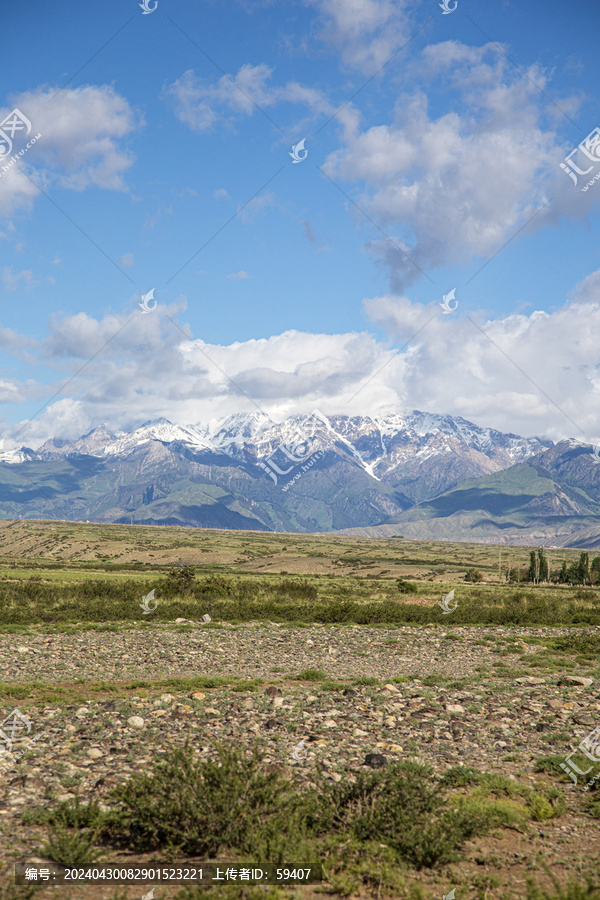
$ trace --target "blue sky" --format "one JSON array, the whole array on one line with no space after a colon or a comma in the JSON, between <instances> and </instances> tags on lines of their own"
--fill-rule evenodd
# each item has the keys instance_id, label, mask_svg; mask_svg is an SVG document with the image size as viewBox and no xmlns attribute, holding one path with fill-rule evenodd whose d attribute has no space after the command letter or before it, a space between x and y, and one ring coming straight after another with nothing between
<instances>
[{"instance_id":1,"label":"blue sky","mask_svg":"<svg viewBox=\"0 0 600 900\"><path fill-rule=\"evenodd\" d=\"M287 3L162 0L148 15L134 2L7 2L3 3L4 73L0 118L17 108L31 123L31 134L16 134L13 153L38 133L40 138L0 176L0 433L7 446L36 446L50 436L76 437L103 421L118 429L161 416L188 423L261 408L276 420L297 412L389 413L417 408L452 414L521 434L597 441L600 312L599 183L581 191L600 165L581 154L571 158L591 173L574 183L558 165L600 122L595 74L600 6L587 2L459 3L445 16L437 3L393 0L301 0ZM438 303L453 288L459 306L446 316ZM152 287L158 306L144 315L137 304ZM303 138L307 157L294 165L289 152Z\"/></svg>"}]
</instances>

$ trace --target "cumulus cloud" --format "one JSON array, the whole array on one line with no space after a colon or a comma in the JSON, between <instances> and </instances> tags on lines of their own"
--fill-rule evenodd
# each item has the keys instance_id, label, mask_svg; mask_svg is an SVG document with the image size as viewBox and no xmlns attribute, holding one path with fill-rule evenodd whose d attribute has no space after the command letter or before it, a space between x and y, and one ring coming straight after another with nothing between
<instances>
[{"instance_id":1,"label":"cumulus cloud","mask_svg":"<svg viewBox=\"0 0 600 900\"><path fill-rule=\"evenodd\" d=\"M365 73L372 74L380 69L398 50L409 36L409 25L406 13L407 3L403 0L305 0L306 4L318 10L320 25L319 37L333 46L340 52L343 62Z\"/></svg>"},{"instance_id":2,"label":"cumulus cloud","mask_svg":"<svg viewBox=\"0 0 600 900\"><path fill-rule=\"evenodd\" d=\"M597 413L600 390L600 351L594 337L600 327L600 274L598 270L576 287L566 303L551 313L533 310L529 315L512 314L488 321L475 314L463 315L461 308L452 316L442 315L437 303L427 306L391 295L365 301L365 310L370 319L379 325L399 344L407 343L401 381L398 385L398 397L402 405L460 415L484 425L527 435L544 435L555 440L566 437L595 442L600 436Z\"/></svg>"},{"instance_id":3,"label":"cumulus cloud","mask_svg":"<svg viewBox=\"0 0 600 900\"><path fill-rule=\"evenodd\" d=\"M566 215L583 218L599 198L577 191L558 166L568 151L552 126L544 126L546 101L538 88L545 88L548 78L534 66L526 75L515 70L496 46L468 47L453 40L426 48L420 61L422 78L436 78L461 97L454 106L467 112L452 112L433 117L429 112L426 94L418 89L398 99L391 122L361 130L358 122L345 128L342 147L330 155L323 169L330 178L360 186L355 203L386 231L391 240L378 237L367 246L389 268L391 289L399 294L425 273L445 264L464 264L475 258L488 259L530 221L529 229L538 229ZM573 109L573 100L564 105Z\"/></svg>"},{"instance_id":4,"label":"cumulus cloud","mask_svg":"<svg viewBox=\"0 0 600 900\"><path fill-rule=\"evenodd\" d=\"M38 343L7 329L0 330L0 345L8 354L29 358L51 377L46 382L7 380L2 383L0 403L56 396L35 420L24 427L19 442L35 447L51 436L74 438L104 421L113 429L132 427L145 420L162 416L181 423L202 423L237 412L262 410L278 422L288 415L320 409L326 414L381 415L418 409L455 415L502 431L557 440L568 436L592 444L600 441L597 413L600 390L600 269L577 285L563 304L550 313L537 310L524 314L513 313L489 320L460 306L453 315L443 315L437 301L429 306L392 293L363 301L367 317L387 334L388 340L377 340L371 333L317 334L289 331L275 336L224 345L211 344L193 335L184 318L186 304L183 298L168 307L159 306L152 315L131 314L131 310L97 319L84 313L50 319L47 339ZM2 435L8 438L21 426L16 426Z\"/></svg>"},{"instance_id":5,"label":"cumulus cloud","mask_svg":"<svg viewBox=\"0 0 600 900\"><path fill-rule=\"evenodd\" d=\"M135 158L123 144L139 123L128 102L109 85L87 86L59 91L45 86L13 96L11 107L0 108L0 119L16 107L30 120L32 127L30 135L20 134L15 141L13 155L22 151L33 136L36 142L6 171L0 168L0 215L9 215L21 207L29 208L39 192L36 184L46 191L54 186L79 191L91 186L120 191L126 190L124 175Z\"/></svg>"}]
</instances>

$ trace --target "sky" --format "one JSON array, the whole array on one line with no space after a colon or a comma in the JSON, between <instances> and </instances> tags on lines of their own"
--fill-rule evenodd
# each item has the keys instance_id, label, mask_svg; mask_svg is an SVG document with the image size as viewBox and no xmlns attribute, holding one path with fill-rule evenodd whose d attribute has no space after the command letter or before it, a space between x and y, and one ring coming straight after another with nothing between
<instances>
[{"instance_id":1,"label":"sky","mask_svg":"<svg viewBox=\"0 0 600 900\"><path fill-rule=\"evenodd\" d=\"M76 438L102 423L118 431L161 417L183 424L204 423L238 412L265 412L276 422L296 413L383 415L419 410L447 414L524 436L599 442L600 352L600 158L597 62L600 4L591 1L451 0L352 0L144 0L61 0L2 0L3 66L0 121L0 436L4 447L37 447L50 437Z\"/></svg>"}]
</instances>

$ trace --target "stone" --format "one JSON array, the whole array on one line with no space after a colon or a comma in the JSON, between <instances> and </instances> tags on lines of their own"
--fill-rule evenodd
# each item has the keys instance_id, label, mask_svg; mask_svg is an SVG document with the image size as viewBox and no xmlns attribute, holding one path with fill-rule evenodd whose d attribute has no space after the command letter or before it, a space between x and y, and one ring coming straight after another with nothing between
<instances>
[{"instance_id":1,"label":"stone","mask_svg":"<svg viewBox=\"0 0 600 900\"><path fill-rule=\"evenodd\" d=\"M384 685L384 690L390 691L392 692L399 693L399 690L396 685L395 685L391 683L388 683Z\"/></svg>"},{"instance_id":2,"label":"stone","mask_svg":"<svg viewBox=\"0 0 600 900\"><path fill-rule=\"evenodd\" d=\"M284 698L280 697L275 697L273 700L273 707L278 708L282 707L284 702Z\"/></svg>"},{"instance_id":3,"label":"stone","mask_svg":"<svg viewBox=\"0 0 600 900\"><path fill-rule=\"evenodd\" d=\"M212 621L210 615L206 614L204 615L203 615L201 620L202 624L207 624L211 622Z\"/></svg>"},{"instance_id":4,"label":"stone","mask_svg":"<svg viewBox=\"0 0 600 900\"><path fill-rule=\"evenodd\" d=\"M372 768L379 768L383 767L387 765L387 759L381 754L375 754L371 753L366 755L365 760L363 764L371 767Z\"/></svg>"},{"instance_id":5,"label":"stone","mask_svg":"<svg viewBox=\"0 0 600 900\"><path fill-rule=\"evenodd\" d=\"M592 727L597 724L595 719L591 716L586 714L579 714L574 716L573 717L573 722L579 725Z\"/></svg>"},{"instance_id":6,"label":"stone","mask_svg":"<svg viewBox=\"0 0 600 900\"><path fill-rule=\"evenodd\" d=\"M347 697L356 697L357 695L357 691L353 689L349 688L345 688L343 692L343 695Z\"/></svg>"},{"instance_id":7,"label":"stone","mask_svg":"<svg viewBox=\"0 0 600 900\"><path fill-rule=\"evenodd\" d=\"M175 700L175 696L169 693L166 693L161 695L160 700L162 702L171 702Z\"/></svg>"},{"instance_id":8,"label":"stone","mask_svg":"<svg viewBox=\"0 0 600 900\"><path fill-rule=\"evenodd\" d=\"M98 759L104 756L103 752L97 748L92 748L87 751L87 756L93 759Z\"/></svg>"},{"instance_id":9,"label":"stone","mask_svg":"<svg viewBox=\"0 0 600 900\"><path fill-rule=\"evenodd\" d=\"M254 709L254 703L252 699L248 698L249 699L244 700L242 704L243 708L247 709L245 710L250 710Z\"/></svg>"},{"instance_id":10,"label":"stone","mask_svg":"<svg viewBox=\"0 0 600 900\"><path fill-rule=\"evenodd\" d=\"M127 725L132 728L140 729L144 728L145 724L144 719L139 716L135 715L127 718Z\"/></svg>"},{"instance_id":11,"label":"stone","mask_svg":"<svg viewBox=\"0 0 600 900\"><path fill-rule=\"evenodd\" d=\"M367 737L369 733L366 731L362 730L356 727L353 731L353 736L356 737Z\"/></svg>"},{"instance_id":12,"label":"stone","mask_svg":"<svg viewBox=\"0 0 600 900\"><path fill-rule=\"evenodd\" d=\"M178 617L175 621L175 624L182 624L187 622L187 620L186 619L182 617Z\"/></svg>"},{"instance_id":13,"label":"stone","mask_svg":"<svg viewBox=\"0 0 600 900\"><path fill-rule=\"evenodd\" d=\"M447 704L445 707L446 712L450 715L457 715L464 714L466 710L462 705L458 704Z\"/></svg>"},{"instance_id":14,"label":"stone","mask_svg":"<svg viewBox=\"0 0 600 900\"><path fill-rule=\"evenodd\" d=\"M532 684L530 685L545 684L547 679L534 676L523 676L515 678L515 682L519 684Z\"/></svg>"},{"instance_id":15,"label":"stone","mask_svg":"<svg viewBox=\"0 0 600 900\"><path fill-rule=\"evenodd\" d=\"M588 677L569 675L561 677L558 683L559 686L568 685L573 685L587 687L591 686L593 683L593 679Z\"/></svg>"},{"instance_id":16,"label":"stone","mask_svg":"<svg viewBox=\"0 0 600 900\"><path fill-rule=\"evenodd\" d=\"M194 691L189 695L190 699L198 701L204 700L206 697L205 693L204 693L200 691Z\"/></svg>"}]
</instances>

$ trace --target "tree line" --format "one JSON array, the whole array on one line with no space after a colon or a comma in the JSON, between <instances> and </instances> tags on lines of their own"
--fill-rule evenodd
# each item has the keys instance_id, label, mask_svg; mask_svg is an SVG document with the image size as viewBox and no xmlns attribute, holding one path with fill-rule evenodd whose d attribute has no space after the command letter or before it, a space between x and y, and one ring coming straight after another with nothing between
<instances>
[{"instance_id":1,"label":"tree line","mask_svg":"<svg viewBox=\"0 0 600 900\"><path fill-rule=\"evenodd\" d=\"M510 582L528 581L535 584L546 583L581 585L600 585L600 556L594 557L590 563L588 552L581 552L579 561L568 564L564 560L561 569L551 572L549 563L543 548L530 551L530 560L528 569L509 569L507 575Z\"/></svg>"}]
</instances>

